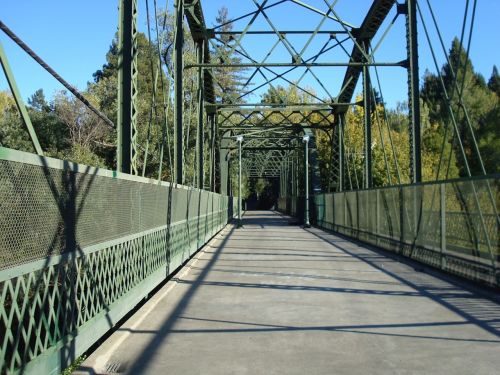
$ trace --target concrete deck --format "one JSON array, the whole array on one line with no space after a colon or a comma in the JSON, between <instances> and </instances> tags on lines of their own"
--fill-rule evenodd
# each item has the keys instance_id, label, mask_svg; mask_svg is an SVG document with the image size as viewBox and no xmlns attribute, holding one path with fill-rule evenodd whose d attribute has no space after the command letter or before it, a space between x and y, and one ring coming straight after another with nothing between
<instances>
[{"instance_id":1,"label":"concrete deck","mask_svg":"<svg viewBox=\"0 0 500 375\"><path fill-rule=\"evenodd\" d=\"M169 282L85 361L79 373L181 374L462 374L498 374L500 370L500 306L494 296L489 299L445 276L432 275L399 260L314 228L309 229L288 225L288 219L272 212L255 211L246 213L242 230L230 226L220 233Z\"/></svg>"}]
</instances>

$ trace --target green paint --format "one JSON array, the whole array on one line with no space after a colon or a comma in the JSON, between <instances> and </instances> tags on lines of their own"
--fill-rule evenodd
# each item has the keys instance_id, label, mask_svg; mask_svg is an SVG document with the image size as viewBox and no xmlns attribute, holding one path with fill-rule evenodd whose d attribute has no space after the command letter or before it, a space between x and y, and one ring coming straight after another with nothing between
<instances>
[{"instance_id":1,"label":"green paint","mask_svg":"<svg viewBox=\"0 0 500 375\"><path fill-rule=\"evenodd\" d=\"M34 147L37 154L43 156L43 152L38 140L35 130L32 124L27 110L18 87L16 82L5 52L2 43L0 43L0 64L3 69L8 83L14 98L22 119L27 129Z\"/></svg>"},{"instance_id":2,"label":"green paint","mask_svg":"<svg viewBox=\"0 0 500 375\"><path fill-rule=\"evenodd\" d=\"M213 193L179 186L169 193L170 185L100 169L97 174L78 172L79 168L67 168L55 159L39 158L40 164L9 159L22 159L25 153L0 148L0 179L7 182L1 192L3 210L0 215L3 224L0 230L0 323L7 328L0 344L0 373L10 372L17 373L23 367L26 374L59 373L81 355L153 289L221 229L236 211L233 199ZM51 162L51 175L46 174L44 164ZM73 187L64 182L74 180L80 182ZM78 217L77 225L69 217L70 213ZM23 191L23 200L19 199L19 191ZM24 227L23 231L18 230L20 222Z\"/></svg>"}]
</instances>

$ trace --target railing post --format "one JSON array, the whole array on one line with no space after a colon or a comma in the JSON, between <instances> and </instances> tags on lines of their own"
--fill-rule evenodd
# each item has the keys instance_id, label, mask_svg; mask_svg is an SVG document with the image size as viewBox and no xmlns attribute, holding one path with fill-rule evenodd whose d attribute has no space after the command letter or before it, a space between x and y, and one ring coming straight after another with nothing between
<instances>
[{"instance_id":1,"label":"railing post","mask_svg":"<svg viewBox=\"0 0 500 375\"><path fill-rule=\"evenodd\" d=\"M380 230L380 217L379 219L380 211L380 199L379 194L380 196L380 191L378 188L376 191L376 208L375 227L376 241L376 245L379 246Z\"/></svg>"},{"instance_id":2,"label":"railing post","mask_svg":"<svg viewBox=\"0 0 500 375\"><path fill-rule=\"evenodd\" d=\"M359 220L360 214L359 195L359 191L357 191L355 192L356 202L356 227L357 237L359 240L360 236L360 218Z\"/></svg>"},{"instance_id":3,"label":"railing post","mask_svg":"<svg viewBox=\"0 0 500 375\"><path fill-rule=\"evenodd\" d=\"M440 184L440 268L444 270L446 266L446 259L445 255L446 247L446 184Z\"/></svg>"},{"instance_id":4,"label":"railing post","mask_svg":"<svg viewBox=\"0 0 500 375\"><path fill-rule=\"evenodd\" d=\"M36 132L32 124L30 117L23 100L19 90L5 52L0 41L0 66L2 66L8 84L10 88L16 104L22 119L28 131L30 138L35 149L38 155L43 156L44 154L39 142Z\"/></svg>"},{"instance_id":5,"label":"railing post","mask_svg":"<svg viewBox=\"0 0 500 375\"><path fill-rule=\"evenodd\" d=\"M137 85L137 0L128 1L121 0L119 15L120 19L119 26L118 67L118 102L117 125L117 170L124 173L128 173L137 174L136 129L137 111L136 107Z\"/></svg>"},{"instance_id":6,"label":"railing post","mask_svg":"<svg viewBox=\"0 0 500 375\"><path fill-rule=\"evenodd\" d=\"M175 5L175 17L176 19L174 36L175 40L174 47L174 91L175 95L174 100L175 104L174 111L175 124L174 129L174 181L179 184L183 184L183 112L184 102L183 79L183 56L184 34L183 26L184 18L184 0L176 0Z\"/></svg>"},{"instance_id":7,"label":"railing post","mask_svg":"<svg viewBox=\"0 0 500 375\"><path fill-rule=\"evenodd\" d=\"M242 227L241 215L242 195L242 148L243 136L239 136L237 137L238 145L238 198L238 228Z\"/></svg>"},{"instance_id":8,"label":"railing post","mask_svg":"<svg viewBox=\"0 0 500 375\"><path fill-rule=\"evenodd\" d=\"M347 226L347 207L346 192L342 192L343 205L343 220L344 220L342 225L344 229L344 231Z\"/></svg>"},{"instance_id":9,"label":"railing post","mask_svg":"<svg viewBox=\"0 0 500 375\"><path fill-rule=\"evenodd\" d=\"M418 49L417 20L417 0L407 0L406 21L408 72L408 96L409 118L410 160L410 177L412 183L421 183L421 148L420 103L419 80Z\"/></svg>"},{"instance_id":10,"label":"railing post","mask_svg":"<svg viewBox=\"0 0 500 375\"><path fill-rule=\"evenodd\" d=\"M306 228L310 227L309 214L309 168L308 155L309 151L308 146L309 138L308 134L303 137L303 141L305 145L304 148L304 157L305 191L305 206L304 227L307 227Z\"/></svg>"},{"instance_id":11,"label":"railing post","mask_svg":"<svg viewBox=\"0 0 500 375\"><path fill-rule=\"evenodd\" d=\"M215 168L215 114L208 114L208 121L210 129L210 136L209 143L210 141L209 154L209 158L210 162L209 167L209 175L210 191L215 193L215 174L214 176Z\"/></svg>"},{"instance_id":12,"label":"railing post","mask_svg":"<svg viewBox=\"0 0 500 375\"><path fill-rule=\"evenodd\" d=\"M197 173L198 171L197 185L199 189L204 189L204 86L203 71L201 67L198 70L197 84L198 82L198 112L197 135L196 143L197 145ZM202 64L204 60L204 42L202 41L196 44L198 62Z\"/></svg>"},{"instance_id":13,"label":"railing post","mask_svg":"<svg viewBox=\"0 0 500 375\"><path fill-rule=\"evenodd\" d=\"M372 106L371 99L371 86L369 70L369 66L363 65L362 71L363 83L363 95L364 117L364 184L363 188L368 189L372 187L372 152L371 148L372 146L371 115ZM364 40L363 46L367 56L369 53L369 42Z\"/></svg>"},{"instance_id":14,"label":"railing post","mask_svg":"<svg viewBox=\"0 0 500 375\"><path fill-rule=\"evenodd\" d=\"M399 253L403 252L404 248L404 240L405 236L404 223L404 209L405 211L404 196L403 187L399 187L399 192L400 212L400 236Z\"/></svg>"}]
</instances>

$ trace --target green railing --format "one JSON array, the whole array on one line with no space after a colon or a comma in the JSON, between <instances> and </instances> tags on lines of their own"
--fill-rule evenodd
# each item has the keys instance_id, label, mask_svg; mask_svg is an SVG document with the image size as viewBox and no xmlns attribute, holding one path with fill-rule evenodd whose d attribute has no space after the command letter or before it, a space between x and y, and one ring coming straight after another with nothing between
<instances>
[{"instance_id":1,"label":"green railing","mask_svg":"<svg viewBox=\"0 0 500 375\"><path fill-rule=\"evenodd\" d=\"M328 229L391 251L395 251L411 258L457 275L494 286L500 286L500 219L498 213L498 206L500 202L500 176L483 177L413 185L408 185L316 195L312 198L311 217L314 224L322 228ZM278 204L279 210L289 213L290 201L282 198Z\"/></svg>"},{"instance_id":2,"label":"green railing","mask_svg":"<svg viewBox=\"0 0 500 375\"><path fill-rule=\"evenodd\" d=\"M94 168L8 149L0 147L0 293L1 297L0 318L0 373L16 373L57 374L93 344L225 225L235 212L232 198L209 192Z\"/></svg>"}]
</instances>

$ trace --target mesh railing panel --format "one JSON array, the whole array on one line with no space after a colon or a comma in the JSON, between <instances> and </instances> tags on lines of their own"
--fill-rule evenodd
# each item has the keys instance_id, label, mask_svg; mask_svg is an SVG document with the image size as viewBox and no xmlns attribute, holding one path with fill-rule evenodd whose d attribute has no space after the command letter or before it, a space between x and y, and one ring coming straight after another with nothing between
<instances>
[{"instance_id":1,"label":"mesh railing panel","mask_svg":"<svg viewBox=\"0 0 500 375\"><path fill-rule=\"evenodd\" d=\"M115 174L110 171L98 170L57 160L0 148L0 266L0 373L11 373L24 367L35 373L58 373L80 355L163 280L224 226L233 214L236 200L214 193L170 185L141 178Z\"/></svg>"},{"instance_id":2,"label":"mesh railing panel","mask_svg":"<svg viewBox=\"0 0 500 375\"><path fill-rule=\"evenodd\" d=\"M317 225L340 232L391 250L395 250L415 259L463 276L498 286L500 282L500 240L499 236L500 228L498 210L500 200L499 177L491 177L452 181L443 183L427 183L416 185L400 186L358 191L351 191L329 194L322 194L315 197L315 202L321 202L321 220L316 221Z\"/></svg>"}]
</instances>

